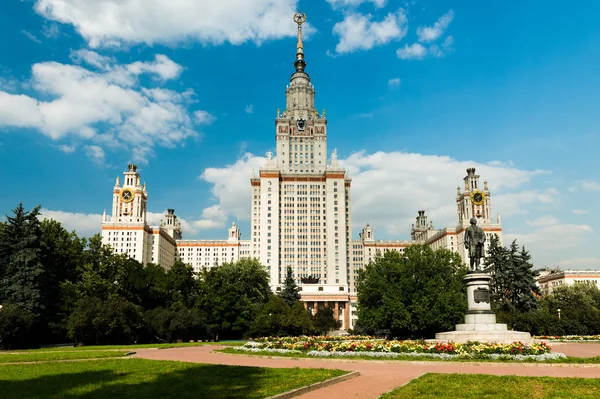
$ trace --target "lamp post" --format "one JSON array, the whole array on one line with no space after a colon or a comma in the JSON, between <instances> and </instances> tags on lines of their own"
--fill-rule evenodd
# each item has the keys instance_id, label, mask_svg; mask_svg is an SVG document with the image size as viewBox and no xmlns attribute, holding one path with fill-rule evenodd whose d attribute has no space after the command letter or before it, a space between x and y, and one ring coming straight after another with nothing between
<instances>
[{"instance_id":1,"label":"lamp post","mask_svg":"<svg viewBox=\"0 0 600 399\"><path fill-rule=\"evenodd\" d=\"M557 309L558 314L558 318L560 321L561 317L561 309Z\"/></svg>"}]
</instances>

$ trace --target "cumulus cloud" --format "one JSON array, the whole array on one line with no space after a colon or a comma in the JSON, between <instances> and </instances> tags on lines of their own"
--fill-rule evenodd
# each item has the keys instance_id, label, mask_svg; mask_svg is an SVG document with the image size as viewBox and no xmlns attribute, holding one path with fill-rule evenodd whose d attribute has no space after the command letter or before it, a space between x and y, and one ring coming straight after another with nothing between
<instances>
[{"instance_id":1,"label":"cumulus cloud","mask_svg":"<svg viewBox=\"0 0 600 399\"><path fill-rule=\"evenodd\" d=\"M476 167L482 178L488 179L493 196L493 210L507 215L535 207L539 198L552 202L556 193L552 190L522 190L523 186L545 172L520 170L514 167L488 165L456 160L449 157L429 156L399 152L379 152L371 154L358 152L340 161L352 178L352 219L356 231L369 222L380 231L379 238L407 238L409 230L418 210L424 209L437 226L455 226L457 222L454 200L457 186L462 186L466 168ZM253 169L257 174L260 167L264 165L265 159L248 153L235 163L221 168L207 168L200 178L213 185L212 192L221 210L239 220L249 220L251 203L249 180ZM513 198L525 197L523 202L513 202Z\"/></svg>"},{"instance_id":2,"label":"cumulus cloud","mask_svg":"<svg viewBox=\"0 0 600 399\"><path fill-rule=\"evenodd\" d=\"M398 49L396 52L398 58L405 60L419 59L423 59L427 53L427 49L419 43L415 43L411 45L406 44L403 48Z\"/></svg>"},{"instance_id":3,"label":"cumulus cloud","mask_svg":"<svg viewBox=\"0 0 600 399\"><path fill-rule=\"evenodd\" d=\"M432 42L437 40L443 35L447 28L454 18L454 14L453 10L449 10L446 14L442 15L431 27L423 26L417 28L417 34L419 42Z\"/></svg>"},{"instance_id":4,"label":"cumulus cloud","mask_svg":"<svg viewBox=\"0 0 600 399\"><path fill-rule=\"evenodd\" d=\"M101 232L102 215L100 214L72 213L59 210L55 210L41 209L40 220L51 219L58 221L67 231L76 231L78 235L89 237Z\"/></svg>"},{"instance_id":5,"label":"cumulus cloud","mask_svg":"<svg viewBox=\"0 0 600 399\"><path fill-rule=\"evenodd\" d=\"M222 220L222 215L232 215L239 220L250 220L251 194L250 178L251 178L253 171L258 174L258 170L264 165L266 158L262 157L257 157L247 152L243 157L233 164L220 168L207 168L199 178L213 185L211 191L214 197L218 202L218 208L211 207L204 210L203 216L205 220L213 220L213 222L218 222Z\"/></svg>"},{"instance_id":6,"label":"cumulus cloud","mask_svg":"<svg viewBox=\"0 0 600 399\"><path fill-rule=\"evenodd\" d=\"M296 35L296 29L291 17L297 8L297 0L224 0L216 2L211 0L145 0L142 7L138 0L36 0L35 11L49 20L71 25L93 48L103 46L118 46L129 43L145 43L149 45L156 43L164 43L169 44L182 41L193 40L208 44L219 44L227 42L237 45L250 41L259 44L267 40Z\"/></svg>"},{"instance_id":7,"label":"cumulus cloud","mask_svg":"<svg viewBox=\"0 0 600 399\"><path fill-rule=\"evenodd\" d=\"M383 45L393 40L400 40L407 34L407 17L404 9L400 9L394 13L388 13L382 21L372 21L373 17L369 14L364 15L359 13L353 12L346 14L344 20L334 25L333 32L335 35L339 36L340 40L336 47L336 52L340 54L353 52L359 50L368 50L376 46Z\"/></svg>"},{"instance_id":8,"label":"cumulus cloud","mask_svg":"<svg viewBox=\"0 0 600 399\"><path fill-rule=\"evenodd\" d=\"M65 153L73 153L76 149L77 148L73 145L60 145L56 147L61 151Z\"/></svg>"},{"instance_id":9,"label":"cumulus cloud","mask_svg":"<svg viewBox=\"0 0 600 399\"><path fill-rule=\"evenodd\" d=\"M401 83L401 79L399 78L393 78L389 80L388 81L388 86L391 87L396 87L400 85Z\"/></svg>"},{"instance_id":10,"label":"cumulus cloud","mask_svg":"<svg viewBox=\"0 0 600 399\"><path fill-rule=\"evenodd\" d=\"M578 215L583 215L588 214L588 212L587 210L579 209L574 209L573 208L572 213Z\"/></svg>"},{"instance_id":11,"label":"cumulus cloud","mask_svg":"<svg viewBox=\"0 0 600 399\"><path fill-rule=\"evenodd\" d=\"M183 68L164 55L156 55L154 60L123 65L114 64L114 59L88 50L78 50L71 54L72 60L89 66L63 64L55 62L45 62L32 65L31 87L39 94L35 97L21 94L12 94L0 90L0 126L35 128L56 141L70 134L92 141L95 146L121 147L125 145L131 148L137 162L145 162L153 153L154 145L173 147L187 139L199 135L195 130L195 123L207 123L208 112L196 110L196 118L187 110L194 92L186 91L182 93L160 88L147 88L140 85L138 77L143 74L155 79L159 83L177 78Z\"/></svg>"},{"instance_id":12,"label":"cumulus cloud","mask_svg":"<svg viewBox=\"0 0 600 399\"><path fill-rule=\"evenodd\" d=\"M194 115L195 119L198 124L209 124L213 123L216 119L216 117L215 117L208 112L203 110L199 110L194 113Z\"/></svg>"},{"instance_id":13,"label":"cumulus cloud","mask_svg":"<svg viewBox=\"0 0 600 399\"><path fill-rule=\"evenodd\" d=\"M558 252L562 250L579 246L584 238L594 232L591 226L587 225L565 224L554 224L542 227L525 234L504 234L504 240L505 244L517 239L518 245L523 245L533 252L540 253L543 251Z\"/></svg>"},{"instance_id":14,"label":"cumulus cloud","mask_svg":"<svg viewBox=\"0 0 600 399\"><path fill-rule=\"evenodd\" d=\"M248 114L252 114L254 113L254 109L252 104L248 105L246 105L245 110L246 113Z\"/></svg>"},{"instance_id":15,"label":"cumulus cloud","mask_svg":"<svg viewBox=\"0 0 600 399\"><path fill-rule=\"evenodd\" d=\"M579 270L583 269L600 270L600 258L576 258L574 259L569 259L563 260L558 262L558 265L563 269L570 269Z\"/></svg>"},{"instance_id":16,"label":"cumulus cloud","mask_svg":"<svg viewBox=\"0 0 600 399\"><path fill-rule=\"evenodd\" d=\"M105 159L105 154L104 150L100 147L95 145L91 145L89 146L85 146L83 149L87 156L92 159L95 163L100 165L104 165Z\"/></svg>"},{"instance_id":17,"label":"cumulus cloud","mask_svg":"<svg viewBox=\"0 0 600 399\"><path fill-rule=\"evenodd\" d=\"M582 181L578 181L576 184L569 188L569 191L574 192L582 191L591 192L595 192L600 191L600 183L599 183L595 181L588 180L584 180Z\"/></svg>"},{"instance_id":18,"label":"cumulus cloud","mask_svg":"<svg viewBox=\"0 0 600 399\"><path fill-rule=\"evenodd\" d=\"M559 223L558 219L550 215L546 215L533 220L529 220L528 219L527 224L534 227L539 227L555 225Z\"/></svg>"},{"instance_id":19,"label":"cumulus cloud","mask_svg":"<svg viewBox=\"0 0 600 399\"><path fill-rule=\"evenodd\" d=\"M364 3L372 3L376 8L380 8L386 5L387 0L326 0L331 6L331 7L335 9L356 7Z\"/></svg>"}]
</instances>

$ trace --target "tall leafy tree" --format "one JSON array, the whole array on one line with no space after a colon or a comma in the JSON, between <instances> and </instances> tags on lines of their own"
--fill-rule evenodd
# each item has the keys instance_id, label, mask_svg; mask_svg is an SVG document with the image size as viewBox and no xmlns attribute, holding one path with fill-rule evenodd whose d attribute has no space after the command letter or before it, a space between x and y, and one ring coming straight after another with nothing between
<instances>
[{"instance_id":1,"label":"tall leafy tree","mask_svg":"<svg viewBox=\"0 0 600 399\"><path fill-rule=\"evenodd\" d=\"M280 298L282 298L290 307L296 302L300 301L301 297L299 291L299 289L293 277L292 268L288 266L287 271L282 290L278 294Z\"/></svg>"},{"instance_id":2,"label":"tall leafy tree","mask_svg":"<svg viewBox=\"0 0 600 399\"><path fill-rule=\"evenodd\" d=\"M433 337L436 332L449 330L462 319L467 308L466 295L463 278L466 273L466 267L457 253L443 249L435 250L423 245L415 245L406 249L404 255L390 250L359 272L357 289L359 303L357 329L373 334L401 337Z\"/></svg>"},{"instance_id":3,"label":"tall leafy tree","mask_svg":"<svg viewBox=\"0 0 600 399\"><path fill-rule=\"evenodd\" d=\"M494 235L491 239L485 263L492 275L491 289L493 302L496 309L502 312L508 313L513 312L528 312L537 308L537 298L541 294L535 282L536 273L531 262L531 257L524 247L519 247L516 240L511 243L510 247L505 248L500 245L498 236Z\"/></svg>"},{"instance_id":4,"label":"tall leafy tree","mask_svg":"<svg viewBox=\"0 0 600 399\"><path fill-rule=\"evenodd\" d=\"M38 218L40 206L26 212L23 205L19 204L13 211L14 216L6 216L7 220L0 230L0 303L9 303L20 306L30 311L37 317L41 316L46 306L44 295L47 290L48 282L48 275L43 263L45 246L42 240L42 234Z\"/></svg>"},{"instance_id":5,"label":"tall leafy tree","mask_svg":"<svg viewBox=\"0 0 600 399\"><path fill-rule=\"evenodd\" d=\"M226 263L218 267L214 267L209 270L204 270L200 276L200 293L198 303L199 309L206 314L208 333L213 338L241 338L249 331L257 311L261 305L267 302L271 294L269 283L269 277L266 268L255 259L242 259L234 263Z\"/></svg>"}]
</instances>

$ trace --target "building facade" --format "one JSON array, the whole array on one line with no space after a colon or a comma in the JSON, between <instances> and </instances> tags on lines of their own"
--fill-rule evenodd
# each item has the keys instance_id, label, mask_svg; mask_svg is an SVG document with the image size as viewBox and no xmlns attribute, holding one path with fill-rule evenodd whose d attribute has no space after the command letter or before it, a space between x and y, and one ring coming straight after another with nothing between
<instances>
[{"instance_id":1,"label":"building facade","mask_svg":"<svg viewBox=\"0 0 600 399\"><path fill-rule=\"evenodd\" d=\"M568 270L552 269L550 270L544 270L540 272L536 280L542 294L545 295L551 294L556 287L565 286L569 286L585 282L595 284L600 290L600 270Z\"/></svg>"},{"instance_id":2,"label":"building facade","mask_svg":"<svg viewBox=\"0 0 600 399\"><path fill-rule=\"evenodd\" d=\"M376 240L374 230L368 223L356 240L352 240L351 197L351 181L346 170L340 166L335 150L327 157L328 122L325 111L318 112L315 104L315 89L306 71L302 35L303 14L297 14L298 32L294 70L285 91L285 111L278 110L275 119L276 154L268 153L266 162L257 175L250 179L250 239L243 241L235 222L229 230L227 240L184 240L181 227L171 208L159 226L151 227L146 224L147 193L134 164L124 175L124 185L118 177L113 192L113 211L110 217L104 216L102 227L104 242L112 246L117 253L124 253L144 263L153 262L169 268L177 258L190 265L197 271L246 258L256 258L268 269L272 290L280 291L289 266L300 289L306 308L313 312L322 307L332 307L342 329L353 328L356 320L357 301L356 292L358 270L388 251L404 252L405 248L416 243L429 245L434 248L447 248L467 259L462 237L473 216L489 237L495 233L502 237L502 228L499 214L496 220L492 219L491 197L486 181L481 185L474 168L468 168L463 187L457 189L457 227L436 230L423 211L419 211L411 230L411 240Z\"/></svg>"}]
</instances>

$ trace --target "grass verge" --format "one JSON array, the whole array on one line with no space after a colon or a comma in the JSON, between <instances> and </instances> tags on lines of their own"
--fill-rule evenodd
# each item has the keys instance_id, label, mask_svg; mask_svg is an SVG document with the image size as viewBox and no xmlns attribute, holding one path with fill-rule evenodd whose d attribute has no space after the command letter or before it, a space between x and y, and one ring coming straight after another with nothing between
<instances>
[{"instance_id":1,"label":"grass verge","mask_svg":"<svg viewBox=\"0 0 600 399\"><path fill-rule=\"evenodd\" d=\"M512 399L516 398L523 399L533 398L537 399L550 398L579 399L596 399L600 397L600 379L570 378L530 377L453 374L426 374L404 386L380 397L382 399L452 399L456 398L469 399L491 398L498 399Z\"/></svg>"},{"instance_id":2,"label":"grass verge","mask_svg":"<svg viewBox=\"0 0 600 399\"><path fill-rule=\"evenodd\" d=\"M568 357L564 359L549 360L545 361L529 360L520 361L500 359L496 360L492 359L466 359L462 358L454 359L443 359L427 357L411 356L392 358L378 358L367 356L341 357L321 357L309 356L305 354L294 354L271 352L266 351L252 352L240 350L233 348L226 348L215 352L256 356L280 357L293 358L329 359L338 360L344 359L349 360L360 360L397 361L422 361L445 362L482 362L505 363L555 363L578 364L600 364L600 356L589 358L584 358Z\"/></svg>"},{"instance_id":3,"label":"grass verge","mask_svg":"<svg viewBox=\"0 0 600 399\"><path fill-rule=\"evenodd\" d=\"M179 343L147 344L117 345L100 345L80 346L76 347L70 346L64 346L48 348L43 348L32 350L35 351L45 352L60 351L78 351L111 350L115 350L124 349L128 350L156 348L161 349L183 347L189 347L209 345L240 346L244 345L247 341L223 341L221 342L193 342Z\"/></svg>"},{"instance_id":4,"label":"grass verge","mask_svg":"<svg viewBox=\"0 0 600 399\"><path fill-rule=\"evenodd\" d=\"M197 364L192 363L135 359L125 360L101 360L92 362L46 363L23 365L6 365L0 367L0 391L3 399L31 399L75 397L82 397L87 399L124 398L133 399L137 398L152 399L172 398L176 399L207 398L215 399L228 398L263 398L345 374L347 371L322 369L276 369Z\"/></svg>"},{"instance_id":5,"label":"grass verge","mask_svg":"<svg viewBox=\"0 0 600 399\"><path fill-rule=\"evenodd\" d=\"M126 351L81 351L59 352L46 352L34 351L32 352L17 352L0 354L0 363L10 363L27 362L48 361L73 360L82 359L89 359L112 358L125 356L128 352Z\"/></svg>"}]
</instances>

